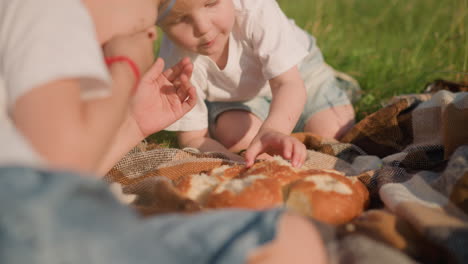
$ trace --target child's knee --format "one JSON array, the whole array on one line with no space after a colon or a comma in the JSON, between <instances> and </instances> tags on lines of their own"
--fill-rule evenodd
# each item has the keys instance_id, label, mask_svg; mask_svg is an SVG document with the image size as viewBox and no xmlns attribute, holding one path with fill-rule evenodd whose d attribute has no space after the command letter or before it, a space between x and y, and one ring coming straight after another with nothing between
<instances>
[{"instance_id":1,"label":"child's knee","mask_svg":"<svg viewBox=\"0 0 468 264\"><path fill-rule=\"evenodd\" d=\"M261 121L251 117L252 114L244 111L231 111L223 113L219 116L214 127L214 133L213 137L230 150L235 152L239 151L248 147L251 141L252 141L261 125Z\"/></svg>"},{"instance_id":2,"label":"child's knee","mask_svg":"<svg viewBox=\"0 0 468 264\"><path fill-rule=\"evenodd\" d=\"M237 151L233 148L238 148L242 140L242 136L241 135L237 135L224 133L217 133L216 138L220 143L228 149L234 152Z\"/></svg>"},{"instance_id":3,"label":"child's knee","mask_svg":"<svg viewBox=\"0 0 468 264\"><path fill-rule=\"evenodd\" d=\"M304 128L304 132L310 132L321 136L327 138L333 138L338 139L342 137L355 123L355 113L352 105L343 105L326 109L315 114L308 119Z\"/></svg>"},{"instance_id":4,"label":"child's knee","mask_svg":"<svg viewBox=\"0 0 468 264\"><path fill-rule=\"evenodd\" d=\"M233 152L237 152L247 148L252 140L254 136L248 131L241 131L234 129L230 129L230 127L224 127L220 126L215 129L216 132L215 139L228 149Z\"/></svg>"}]
</instances>

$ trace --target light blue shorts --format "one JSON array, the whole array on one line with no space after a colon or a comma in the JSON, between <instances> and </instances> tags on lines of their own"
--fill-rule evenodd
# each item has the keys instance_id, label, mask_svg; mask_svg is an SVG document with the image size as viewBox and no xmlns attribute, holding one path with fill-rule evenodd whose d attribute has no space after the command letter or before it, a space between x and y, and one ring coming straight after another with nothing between
<instances>
[{"instance_id":1,"label":"light blue shorts","mask_svg":"<svg viewBox=\"0 0 468 264\"><path fill-rule=\"evenodd\" d=\"M321 66L325 63L322 55L320 51L316 50L308 56L297 66L303 78L307 93L307 100L303 111L293 131L294 132L299 132L303 131L306 123L309 118L315 114L326 109L338 106L352 104L345 91L341 89L337 80L332 74L324 81L319 85L315 83L313 78L308 78L310 70ZM210 127L214 125L219 115L226 111L241 110L250 112L255 115L263 122L268 116L271 101L271 97L256 97L248 101L234 102L213 102L205 101L209 112L208 119ZM315 39L311 38L311 48L315 46Z\"/></svg>"},{"instance_id":2,"label":"light blue shorts","mask_svg":"<svg viewBox=\"0 0 468 264\"><path fill-rule=\"evenodd\" d=\"M308 95L304 109L295 127L293 132L300 132L304 130L304 127L308 119L315 114L325 109L343 105L351 104L345 92L338 87L336 80L331 80L319 88L312 97ZM250 112L255 115L261 120L264 121L268 116L271 99L270 97L257 97L249 101L241 102L205 102L209 111L209 125L215 124L217 117L224 112L235 110L241 110Z\"/></svg>"}]
</instances>

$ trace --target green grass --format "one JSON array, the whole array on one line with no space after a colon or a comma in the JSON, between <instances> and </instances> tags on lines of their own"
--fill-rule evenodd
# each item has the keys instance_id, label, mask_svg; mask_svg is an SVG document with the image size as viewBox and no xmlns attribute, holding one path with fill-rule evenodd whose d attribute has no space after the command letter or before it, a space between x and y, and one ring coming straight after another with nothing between
<instances>
[{"instance_id":1,"label":"green grass","mask_svg":"<svg viewBox=\"0 0 468 264\"><path fill-rule=\"evenodd\" d=\"M438 78L458 81L465 77L468 81L468 11L468 0L277 0L284 12L300 26L315 36L327 62L338 70L348 73L358 80L363 90L363 97L355 106L359 119L381 107L383 102L395 95L421 92L426 83ZM176 146L173 134L165 132L152 135L151 140L162 142L169 146Z\"/></svg>"},{"instance_id":2,"label":"green grass","mask_svg":"<svg viewBox=\"0 0 468 264\"><path fill-rule=\"evenodd\" d=\"M297 24L315 36L327 62L338 70L349 73L357 79L363 88L364 96L355 106L360 118L378 109L383 101L395 95L421 92L426 83L438 78L454 80L460 79L462 75L457 73L468 71L468 0L300 0L295 0L293 5L290 0L278 0L282 8L289 17L294 18Z\"/></svg>"}]
</instances>

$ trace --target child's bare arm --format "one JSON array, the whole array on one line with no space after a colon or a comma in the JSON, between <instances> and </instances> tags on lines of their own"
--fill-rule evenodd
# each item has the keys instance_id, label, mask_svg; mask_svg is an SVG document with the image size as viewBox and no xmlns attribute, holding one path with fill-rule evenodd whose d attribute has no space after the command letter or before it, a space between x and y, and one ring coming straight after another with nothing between
<instances>
[{"instance_id":1,"label":"child's bare arm","mask_svg":"<svg viewBox=\"0 0 468 264\"><path fill-rule=\"evenodd\" d=\"M134 81L132 76L118 75L119 82L116 78L114 87L116 92L111 98L83 102L80 98L80 88L78 80L61 80L38 87L25 95L18 99L13 111L13 118L16 126L27 139L32 146L51 167L89 172L93 170L108 147L114 131L120 123L123 115L124 105ZM126 65L115 65L115 71L121 71L122 74L126 74L126 69L120 69Z\"/></svg>"},{"instance_id":2,"label":"child's bare arm","mask_svg":"<svg viewBox=\"0 0 468 264\"><path fill-rule=\"evenodd\" d=\"M272 100L268 117L265 121L260 131L264 128L270 128L282 133L289 135L293 129L301 113L302 113L306 98L306 92L302 78L296 66L282 74L270 80L270 84L272 92Z\"/></svg>"},{"instance_id":3,"label":"child's bare arm","mask_svg":"<svg viewBox=\"0 0 468 264\"><path fill-rule=\"evenodd\" d=\"M183 148L188 147L196 148L203 152L207 151L214 152L219 152L225 154L229 158L233 160L241 162L244 161L244 158L231 152L220 143L217 141L209 137L208 133L208 129L202 129L204 130L190 131L182 131L177 133L179 145Z\"/></svg>"},{"instance_id":4,"label":"child's bare arm","mask_svg":"<svg viewBox=\"0 0 468 264\"><path fill-rule=\"evenodd\" d=\"M109 146L111 141L122 122L128 107L131 90L137 81L129 66L125 63L112 63L109 68L113 81L111 96L104 98L85 101L81 99L81 85L86 85L86 82L81 82L77 79L66 79L54 81L35 88L30 91L16 101L12 114L16 126L34 148L51 167L87 172L94 172ZM147 32L142 32L134 35L118 37L112 40L104 46L104 53L108 56L126 56L132 59L141 70L145 70L151 65L153 50L153 38L148 37Z\"/></svg>"},{"instance_id":5,"label":"child's bare arm","mask_svg":"<svg viewBox=\"0 0 468 264\"><path fill-rule=\"evenodd\" d=\"M264 152L271 154L281 155L285 158L291 160L294 166L301 166L305 160L306 154L306 150L304 145L290 135L304 107L306 96L306 91L302 79L296 66L286 72L270 80L270 84L273 96L268 118L264 122L256 136L245 153L247 166L251 166L258 155Z\"/></svg>"}]
</instances>

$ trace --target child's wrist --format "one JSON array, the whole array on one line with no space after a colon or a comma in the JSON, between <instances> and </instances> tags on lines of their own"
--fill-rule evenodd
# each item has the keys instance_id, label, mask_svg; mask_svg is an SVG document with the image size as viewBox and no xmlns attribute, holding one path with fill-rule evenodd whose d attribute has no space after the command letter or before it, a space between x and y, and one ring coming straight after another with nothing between
<instances>
[{"instance_id":1,"label":"child's wrist","mask_svg":"<svg viewBox=\"0 0 468 264\"><path fill-rule=\"evenodd\" d=\"M269 120L265 121L259 130L257 134L275 133L279 133L287 135L290 135L293 129L293 127L287 127L277 124L275 124Z\"/></svg>"},{"instance_id":2,"label":"child's wrist","mask_svg":"<svg viewBox=\"0 0 468 264\"><path fill-rule=\"evenodd\" d=\"M136 92L140 79L140 71L137 65L133 60L128 57L124 56L114 56L110 57L106 57L105 59L106 65L110 68L113 64L118 63L127 65L127 67L130 67L132 74L134 78L134 85L132 89L132 93Z\"/></svg>"}]
</instances>

